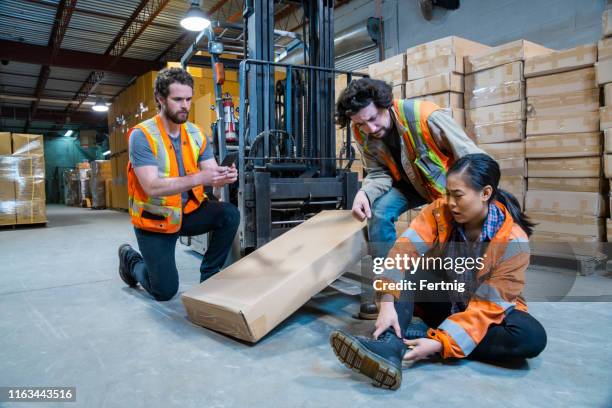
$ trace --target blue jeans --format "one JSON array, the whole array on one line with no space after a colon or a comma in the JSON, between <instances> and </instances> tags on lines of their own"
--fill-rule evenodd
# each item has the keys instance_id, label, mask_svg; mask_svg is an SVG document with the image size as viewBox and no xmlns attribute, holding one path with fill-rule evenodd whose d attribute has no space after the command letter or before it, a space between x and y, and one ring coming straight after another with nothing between
<instances>
[{"instance_id":1,"label":"blue jeans","mask_svg":"<svg viewBox=\"0 0 612 408\"><path fill-rule=\"evenodd\" d=\"M398 219L400 215L409 210L427 203L425 199L419 195L413 196L406 196L403 192L393 186L390 190L376 200L372 205L372 217L368 221L368 232L371 254L374 257L385 257L393 245L397 238L394 224Z\"/></svg>"}]
</instances>

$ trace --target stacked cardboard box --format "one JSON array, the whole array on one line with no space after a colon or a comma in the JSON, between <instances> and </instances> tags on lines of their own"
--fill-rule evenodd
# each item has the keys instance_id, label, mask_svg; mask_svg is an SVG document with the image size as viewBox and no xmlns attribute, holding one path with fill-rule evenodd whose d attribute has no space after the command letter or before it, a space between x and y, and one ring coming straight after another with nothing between
<instances>
[{"instance_id":1,"label":"stacked cardboard box","mask_svg":"<svg viewBox=\"0 0 612 408\"><path fill-rule=\"evenodd\" d=\"M491 47L455 36L451 36L409 48L406 52L407 78L405 89L406 99L420 98L429 100L440 106L463 127L465 127L465 120L463 95L464 91L464 57L484 52Z\"/></svg>"},{"instance_id":2,"label":"stacked cardboard box","mask_svg":"<svg viewBox=\"0 0 612 408\"><path fill-rule=\"evenodd\" d=\"M612 9L609 8L604 12L602 20L603 24L602 31L603 38L598 43L598 61L595 65L597 84L603 88L603 96L604 106L600 108L600 129L604 134L604 148L605 152L604 157L604 173L606 178L610 180L610 184L612 187ZM607 218L607 241L612 243L612 219ZM610 191L610 202L612 202L612 188Z\"/></svg>"},{"instance_id":3,"label":"stacked cardboard box","mask_svg":"<svg viewBox=\"0 0 612 408\"><path fill-rule=\"evenodd\" d=\"M392 86L394 97L399 99L404 97L405 90L403 85L406 81L406 59L404 53L388 58L380 62L372 64L368 67L368 74L371 78L385 81Z\"/></svg>"},{"instance_id":4,"label":"stacked cardboard box","mask_svg":"<svg viewBox=\"0 0 612 408\"><path fill-rule=\"evenodd\" d=\"M551 53L551 49L523 40L519 40L492 48L479 54L467 56L465 60L465 93L464 100L466 112L466 130L471 138L499 162L502 176L500 182L501 188L515 195L522 206L526 189L525 134L526 102L525 95L524 62L527 58Z\"/></svg>"},{"instance_id":5,"label":"stacked cardboard box","mask_svg":"<svg viewBox=\"0 0 612 408\"><path fill-rule=\"evenodd\" d=\"M526 209L531 218L538 224L535 229L534 239L567 242L596 242L604 239L606 207L602 193L601 164L602 144L599 129L599 90L596 85L594 64L597 58L597 49L595 45L586 45L527 59L525 69L528 112L527 126L526 155L528 162L528 189L526 201Z\"/></svg>"},{"instance_id":6,"label":"stacked cardboard box","mask_svg":"<svg viewBox=\"0 0 612 408\"><path fill-rule=\"evenodd\" d=\"M46 223L45 186L45 171L43 141L42 135L14 134L3 132L0 136L0 225Z\"/></svg>"},{"instance_id":7,"label":"stacked cardboard box","mask_svg":"<svg viewBox=\"0 0 612 408\"><path fill-rule=\"evenodd\" d=\"M112 180L112 175L111 162L108 160L96 160L91 162L91 168L90 189L92 197L92 208L104 208L107 206L106 197L106 180ZM109 201L108 205L110 205Z\"/></svg>"}]
</instances>

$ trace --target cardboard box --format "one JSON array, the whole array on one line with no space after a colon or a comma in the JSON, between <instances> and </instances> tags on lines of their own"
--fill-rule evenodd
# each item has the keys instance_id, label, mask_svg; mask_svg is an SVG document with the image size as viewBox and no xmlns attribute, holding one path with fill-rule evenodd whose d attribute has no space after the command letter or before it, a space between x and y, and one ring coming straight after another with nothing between
<instances>
[{"instance_id":1,"label":"cardboard box","mask_svg":"<svg viewBox=\"0 0 612 408\"><path fill-rule=\"evenodd\" d=\"M612 82L612 57L601 61L598 61L595 65L596 76L596 80L597 84L601 85L606 84Z\"/></svg>"},{"instance_id":2,"label":"cardboard box","mask_svg":"<svg viewBox=\"0 0 612 408\"><path fill-rule=\"evenodd\" d=\"M452 118L463 128L465 127L465 113L463 109L451 108L442 108L441 111Z\"/></svg>"},{"instance_id":3,"label":"cardboard box","mask_svg":"<svg viewBox=\"0 0 612 408\"><path fill-rule=\"evenodd\" d=\"M42 135L12 133L12 147L14 155L44 155L43 137Z\"/></svg>"},{"instance_id":4,"label":"cardboard box","mask_svg":"<svg viewBox=\"0 0 612 408\"><path fill-rule=\"evenodd\" d=\"M588 90L592 89L597 87L594 68L590 67L577 70L530 78L526 80L527 87L526 91L527 97L538 96L548 96Z\"/></svg>"},{"instance_id":5,"label":"cardboard box","mask_svg":"<svg viewBox=\"0 0 612 408\"><path fill-rule=\"evenodd\" d=\"M597 177L589 178L550 178L528 177L528 190L564 191L585 192L599 192L603 191L603 187L602 178Z\"/></svg>"},{"instance_id":6,"label":"cardboard box","mask_svg":"<svg viewBox=\"0 0 612 408\"><path fill-rule=\"evenodd\" d=\"M463 74L463 56L459 55L441 55L424 60L407 64L407 77L408 81L411 81L419 79L444 73L459 73Z\"/></svg>"},{"instance_id":7,"label":"cardboard box","mask_svg":"<svg viewBox=\"0 0 612 408\"><path fill-rule=\"evenodd\" d=\"M518 158L525 158L525 141L520 141L518 142L497 143L485 144L479 144L479 147L490 155L497 160L501 159Z\"/></svg>"},{"instance_id":8,"label":"cardboard box","mask_svg":"<svg viewBox=\"0 0 612 408\"><path fill-rule=\"evenodd\" d=\"M253 252L218 273L204 283L184 292L181 297L189 318L195 324L250 342L256 342L302 306L313 296L333 282L361 257L365 243L364 224L353 219L349 210L341 211L324 211Z\"/></svg>"},{"instance_id":9,"label":"cardboard box","mask_svg":"<svg viewBox=\"0 0 612 408\"><path fill-rule=\"evenodd\" d=\"M448 91L462 93L464 92L464 79L463 75L452 73L445 73L413 81L406 82L406 98L413 98L418 96L448 92Z\"/></svg>"},{"instance_id":10,"label":"cardboard box","mask_svg":"<svg viewBox=\"0 0 612 408\"><path fill-rule=\"evenodd\" d=\"M479 144L496 143L519 141L523 140L525 137L525 121L521 120L514 120L516 121L499 122L473 126L466 129L467 133Z\"/></svg>"},{"instance_id":11,"label":"cardboard box","mask_svg":"<svg viewBox=\"0 0 612 408\"><path fill-rule=\"evenodd\" d=\"M600 130L604 131L605 130L609 128L612 128L612 106L605 106L600 108Z\"/></svg>"},{"instance_id":12,"label":"cardboard box","mask_svg":"<svg viewBox=\"0 0 612 408\"><path fill-rule=\"evenodd\" d=\"M612 37L608 38L605 38L599 41L598 44L598 61L602 61L604 60L612 57Z\"/></svg>"},{"instance_id":13,"label":"cardboard box","mask_svg":"<svg viewBox=\"0 0 612 408\"><path fill-rule=\"evenodd\" d=\"M436 104L442 108L454 108L463 109L464 105L464 98L462 93L452 92L444 92L431 95L424 95L409 99L422 99L430 101Z\"/></svg>"},{"instance_id":14,"label":"cardboard box","mask_svg":"<svg viewBox=\"0 0 612 408\"><path fill-rule=\"evenodd\" d=\"M599 110L599 88L547 96L533 96L527 98L527 108L528 116L533 117L539 116L556 115L564 113L583 112L591 112Z\"/></svg>"},{"instance_id":15,"label":"cardboard box","mask_svg":"<svg viewBox=\"0 0 612 408\"><path fill-rule=\"evenodd\" d=\"M524 73L525 77L532 77L574 70L591 66L597 61L597 44L588 44L565 50L559 51L554 51L548 54L532 57L525 60L525 69Z\"/></svg>"},{"instance_id":16,"label":"cardboard box","mask_svg":"<svg viewBox=\"0 0 612 408\"><path fill-rule=\"evenodd\" d=\"M604 130L604 152L607 153L612 153L612 128L609 128Z\"/></svg>"},{"instance_id":17,"label":"cardboard box","mask_svg":"<svg viewBox=\"0 0 612 408\"><path fill-rule=\"evenodd\" d=\"M596 243L601 242L601 238L594 236L584 236L573 234L563 233L559 233L540 231L534 231L530 238L530 242L542 242L565 243Z\"/></svg>"},{"instance_id":18,"label":"cardboard box","mask_svg":"<svg viewBox=\"0 0 612 408\"><path fill-rule=\"evenodd\" d=\"M527 128L526 132L528 136L533 135L569 133L574 133L595 132L599 131L599 112L579 112L575 113L567 113L560 115L551 115L539 117L527 118Z\"/></svg>"},{"instance_id":19,"label":"cardboard box","mask_svg":"<svg viewBox=\"0 0 612 408\"><path fill-rule=\"evenodd\" d=\"M17 157L5 155L0 155L0 225L12 225L16 223L16 215L15 192L14 180L17 169Z\"/></svg>"},{"instance_id":20,"label":"cardboard box","mask_svg":"<svg viewBox=\"0 0 612 408\"><path fill-rule=\"evenodd\" d=\"M612 154L606 154L603 156L604 166L604 176L609 179L611 179L612 177Z\"/></svg>"},{"instance_id":21,"label":"cardboard box","mask_svg":"<svg viewBox=\"0 0 612 408\"><path fill-rule=\"evenodd\" d=\"M550 177L557 178L561 177L578 178L596 178L601 176L602 166L600 157L579 157L577 158L556 158L534 159L528 159L527 164L528 171L527 174L529 178L536 177Z\"/></svg>"},{"instance_id":22,"label":"cardboard box","mask_svg":"<svg viewBox=\"0 0 612 408\"><path fill-rule=\"evenodd\" d=\"M579 215L567 215L553 214L542 212L529 211L527 214L533 222L538 224L533 228L538 232L547 232L578 235L597 237L601 239L605 238L605 218Z\"/></svg>"},{"instance_id":23,"label":"cardboard box","mask_svg":"<svg viewBox=\"0 0 612 408\"><path fill-rule=\"evenodd\" d=\"M524 99L524 87L523 64L522 60L485 70L465 76L465 98L464 105L469 109L512 102L517 100Z\"/></svg>"},{"instance_id":24,"label":"cardboard box","mask_svg":"<svg viewBox=\"0 0 612 408\"><path fill-rule=\"evenodd\" d=\"M546 191L528 190L525 199L525 209L528 211L573 215L584 215L600 217L605 217L607 212L607 204L603 195L599 193L554 191Z\"/></svg>"},{"instance_id":25,"label":"cardboard box","mask_svg":"<svg viewBox=\"0 0 612 408\"><path fill-rule=\"evenodd\" d=\"M524 120L526 117L526 106L524 101L516 101L504 104L488 106L467 110L466 111L466 125L469 127L497 122L503 122L520 120Z\"/></svg>"},{"instance_id":26,"label":"cardboard box","mask_svg":"<svg viewBox=\"0 0 612 408\"><path fill-rule=\"evenodd\" d=\"M406 61L407 65L428 60L442 56L465 56L484 52L490 48L489 46L455 36L450 36L411 47L406 50Z\"/></svg>"},{"instance_id":27,"label":"cardboard box","mask_svg":"<svg viewBox=\"0 0 612 408\"><path fill-rule=\"evenodd\" d=\"M377 63L371 64L368 69L368 73L371 78L382 80L393 86L406 82L406 68L405 53L400 54Z\"/></svg>"},{"instance_id":28,"label":"cardboard box","mask_svg":"<svg viewBox=\"0 0 612 408\"><path fill-rule=\"evenodd\" d=\"M552 50L537 44L524 40L519 40L504 44L474 55L470 55L466 57L464 62L465 66L465 73L471 73L518 61L523 61L526 59L541 55L549 54Z\"/></svg>"},{"instance_id":29,"label":"cardboard box","mask_svg":"<svg viewBox=\"0 0 612 408\"><path fill-rule=\"evenodd\" d=\"M392 89L393 97L396 99L404 99L405 97L405 86L404 84L400 84L392 87Z\"/></svg>"},{"instance_id":30,"label":"cardboard box","mask_svg":"<svg viewBox=\"0 0 612 408\"><path fill-rule=\"evenodd\" d=\"M606 227L607 235L606 233L607 242L612 242L612 219L608 218L606 221Z\"/></svg>"},{"instance_id":31,"label":"cardboard box","mask_svg":"<svg viewBox=\"0 0 612 408\"><path fill-rule=\"evenodd\" d=\"M45 199L41 200L29 200L21 201L17 200L16 203L17 204L16 219L17 224L28 224L47 223Z\"/></svg>"},{"instance_id":32,"label":"cardboard box","mask_svg":"<svg viewBox=\"0 0 612 408\"><path fill-rule=\"evenodd\" d=\"M0 132L0 155L8 155L12 154L12 150L11 133L9 132Z\"/></svg>"},{"instance_id":33,"label":"cardboard box","mask_svg":"<svg viewBox=\"0 0 612 408\"><path fill-rule=\"evenodd\" d=\"M605 105L610 106L612 106L612 83L609 83L604 86L604 95Z\"/></svg>"},{"instance_id":34,"label":"cardboard box","mask_svg":"<svg viewBox=\"0 0 612 408\"><path fill-rule=\"evenodd\" d=\"M505 175L500 178L499 187L504 190L513 194L517 199L525 196L527 186L526 179L522 176L505 176Z\"/></svg>"},{"instance_id":35,"label":"cardboard box","mask_svg":"<svg viewBox=\"0 0 612 408\"><path fill-rule=\"evenodd\" d=\"M507 159L497 159L500 168L500 172L503 177L512 176L519 176L523 177L527 174L526 167L526 162L525 158L511 158Z\"/></svg>"},{"instance_id":36,"label":"cardboard box","mask_svg":"<svg viewBox=\"0 0 612 408\"><path fill-rule=\"evenodd\" d=\"M601 132L592 132L590 133L562 134L557 134L534 136L526 138L526 158L532 158L574 157L599 156L602 154Z\"/></svg>"},{"instance_id":37,"label":"cardboard box","mask_svg":"<svg viewBox=\"0 0 612 408\"><path fill-rule=\"evenodd\" d=\"M612 8L608 8L603 12L602 19L602 36L605 37L612 36Z\"/></svg>"}]
</instances>

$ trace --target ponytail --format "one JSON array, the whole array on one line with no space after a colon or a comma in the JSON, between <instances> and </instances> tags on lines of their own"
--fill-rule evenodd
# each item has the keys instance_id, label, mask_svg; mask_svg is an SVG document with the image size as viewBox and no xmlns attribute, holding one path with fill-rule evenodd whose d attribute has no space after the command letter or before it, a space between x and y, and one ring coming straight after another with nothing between
<instances>
[{"instance_id":1,"label":"ponytail","mask_svg":"<svg viewBox=\"0 0 612 408\"><path fill-rule=\"evenodd\" d=\"M524 230L528 237L532 235L533 231L533 228L536 224L532 222L529 218L521 209L520 205L518 201L514 195L502 189L497 189L492 197L497 200L504 205L511 215L515 223L516 223Z\"/></svg>"}]
</instances>

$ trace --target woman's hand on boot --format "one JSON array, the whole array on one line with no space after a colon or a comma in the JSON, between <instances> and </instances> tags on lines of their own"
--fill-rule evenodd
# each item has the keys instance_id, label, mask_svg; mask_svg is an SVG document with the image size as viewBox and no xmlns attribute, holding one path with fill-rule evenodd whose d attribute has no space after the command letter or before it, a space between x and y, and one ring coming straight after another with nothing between
<instances>
[{"instance_id":1,"label":"woman's hand on boot","mask_svg":"<svg viewBox=\"0 0 612 408\"><path fill-rule=\"evenodd\" d=\"M432 355L436 353L441 352L443 348L441 343L436 340L428 338L421 338L412 340L405 339L403 340L405 345L412 349L405 354L403 359L406 361L417 361L428 358Z\"/></svg>"}]
</instances>

